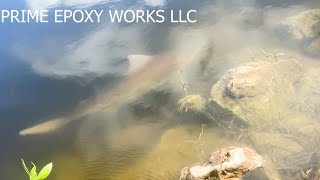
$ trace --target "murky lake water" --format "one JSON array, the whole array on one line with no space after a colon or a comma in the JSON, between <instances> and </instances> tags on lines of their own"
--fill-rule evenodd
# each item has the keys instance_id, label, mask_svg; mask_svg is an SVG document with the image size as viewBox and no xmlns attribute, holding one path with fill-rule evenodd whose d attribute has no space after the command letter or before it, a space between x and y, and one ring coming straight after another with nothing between
<instances>
[{"instance_id":1,"label":"murky lake water","mask_svg":"<svg viewBox=\"0 0 320 180\"><path fill-rule=\"evenodd\" d=\"M21 164L20 158L24 158L26 162L32 161L40 167L49 162L54 164L53 172L48 179L57 180L103 180L132 179L136 180L179 179L180 171L183 167L205 162L206 157L213 151L232 145L249 146L263 154L269 160L273 158L264 147L274 148L272 142L266 142L269 146L250 139L250 133L243 127L233 122L234 116L219 109L214 112L220 123L200 113L186 112L179 112L177 103L185 94L178 71L186 82L185 86L189 94L200 94L203 98L208 99L212 87L228 69L252 60L252 53L258 58L264 56L259 48L269 51L282 50L306 61L304 65L307 75L319 82L319 57L308 56L286 44L282 44L271 32L272 27L282 18L307 9L320 8L318 1L297 2L293 1L215 1L203 0L195 2L191 0L158 1L155 6L151 1L128 2L124 1L105 2L97 1L75 4L61 3L76 8L83 5L100 9L106 8L125 9L131 8L188 10L196 8L198 22L194 24L172 24L168 23L156 24L113 24L109 22L98 24L0 24L1 55L0 66L0 179L27 179ZM23 136L19 135L20 131L45 121L50 118L63 117L78 111L73 110L88 99L94 99L97 97L106 104L110 101L115 104L78 117L63 127L48 133ZM292 111L282 112L284 118L292 117L292 127L285 127L295 131L299 126L296 136L303 141L311 140L303 133L313 131L303 122L318 122L319 91L308 92L303 89L296 97L307 98L315 106L312 112L304 106L292 105ZM153 71L144 73L145 78L132 78L126 73L130 67L125 57L132 54L157 55L164 65L166 56L178 59L171 70L165 66L151 64L166 73ZM287 162L291 162L292 168L288 164L277 167L284 177L295 175L302 170L319 168L319 163L310 162L310 158L302 160L300 164L294 158L306 157L297 152L297 157L288 156ZM23 2L18 3L0 2L1 7L14 9L26 6L37 7L37 3ZM285 128L273 126L263 130L278 137ZM302 144L304 153L306 149L315 150L316 146L309 146L312 141L308 144ZM242 10L247 7L254 8L248 15L243 15ZM319 152L309 152L315 162ZM125 93L109 96L115 89ZM38 7L49 8L52 4L48 2ZM265 179L261 175L246 179ZM261 117L270 122L272 118ZM148 81L148 77L158 82ZM251 53L247 47L253 47ZM303 99L303 105L308 101Z\"/></svg>"}]
</instances>

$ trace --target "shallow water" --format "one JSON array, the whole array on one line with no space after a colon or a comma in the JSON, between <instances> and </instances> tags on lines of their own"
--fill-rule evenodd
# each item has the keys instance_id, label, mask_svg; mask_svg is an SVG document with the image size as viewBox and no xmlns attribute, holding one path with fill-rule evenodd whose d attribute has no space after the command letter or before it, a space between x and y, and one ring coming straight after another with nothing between
<instances>
[{"instance_id":1,"label":"shallow water","mask_svg":"<svg viewBox=\"0 0 320 180\"><path fill-rule=\"evenodd\" d=\"M32 25L4 24L5 28L0 28L0 51L1 55L0 68L0 179L27 179L20 161L21 157L27 162L33 161L39 168L49 162L54 164L53 172L48 179L57 180L73 179L78 180L114 180L121 179L150 180L161 179L166 180L179 179L181 168L203 162L211 152L231 145L248 146L255 149L270 161L275 162L283 177L301 177L300 170L319 169L317 143L319 139L314 129L319 126L319 97L318 84L310 89L300 88L295 97L290 94L283 94L292 100L281 106L275 106L256 119L275 122L275 109L284 110L283 106L291 107L281 112L281 117L278 124L267 127L256 125L258 130L249 131L242 126L241 122L233 122L235 115L218 108L214 112L218 122L199 113L185 112L178 112L177 101L185 95L184 86L189 94L199 94L208 100L212 87L228 69L250 61L253 55L257 58L265 58L260 48L268 52L281 51L304 60L304 71L310 78L319 83L319 58L310 56L280 41L270 32L275 23L286 15L290 15L305 9L320 8L318 1L297 2L293 1L213 1L205 0L199 1L171 0L162 8L171 9L197 9L199 22L191 25L164 24L113 24L107 23L100 25L50 24ZM168 55L177 59L178 66L160 79L161 83L154 83L141 92L133 94L134 98L128 102L119 97L121 106L102 110L92 114L88 114L51 133L27 136L20 136L19 131L49 119L70 114L83 100L92 99L112 90L126 80L126 72L129 65L125 58L131 54ZM256 24L256 20L241 21L237 18L240 11L248 6L264 12L263 21ZM114 7L119 8L161 8L146 6L140 2L130 3L123 1L109 3L103 0L99 5L96 1L91 4L98 8ZM28 5L28 1L15 4L1 2L3 7L18 8ZM133 85L139 86L139 82L127 83L128 94ZM178 71L187 83L183 86ZM265 179L260 173L257 177L247 179ZM150 72L146 78L157 77ZM77 3L69 5L77 8ZM282 163L285 156L287 161ZM294 151L294 155L287 153ZM204 136L199 137L202 131ZM287 141L288 136L292 141Z\"/></svg>"}]
</instances>

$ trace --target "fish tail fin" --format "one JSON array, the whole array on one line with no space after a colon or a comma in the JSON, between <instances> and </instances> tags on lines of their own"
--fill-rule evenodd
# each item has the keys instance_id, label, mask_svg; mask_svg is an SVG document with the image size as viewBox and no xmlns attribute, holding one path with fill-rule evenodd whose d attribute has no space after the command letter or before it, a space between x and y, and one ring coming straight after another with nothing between
<instances>
[{"instance_id":1,"label":"fish tail fin","mask_svg":"<svg viewBox=\"0 0 320 180\"><path fill-rule=\"evenodd\" d=\"M33 126L20 131L19 134L23 136L31 135L35 135L42 134L51 133L61 128L65 125L69 123L71 121L65 118L56 118Z\"/></svg>"}]
</instances>

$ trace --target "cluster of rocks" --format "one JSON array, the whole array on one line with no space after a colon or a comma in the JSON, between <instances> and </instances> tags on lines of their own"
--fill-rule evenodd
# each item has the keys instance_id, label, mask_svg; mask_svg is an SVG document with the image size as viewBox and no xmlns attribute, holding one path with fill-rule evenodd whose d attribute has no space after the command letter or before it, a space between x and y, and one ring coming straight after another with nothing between
<instances>
[{"instance_id":1,"label":"cluster of rocks","mask_svg":"<svg viewBox=\"0 0 320 180\"><path fill-rule=\"evenodd\" d=\"M320 124L301 111L293 112L289 109L289 105L294 101L293 97L297 98L304 97L305 94L300 95L298 89L303 88L302 92L306 93L308 91L307 86L295 86L292 77L296 76L295 80L301 82L304 77L296 75L292 70L297 64L286 61L279 63L270 62L267 56L264 60L257 60L248 62L235 67L227 71L212 87L207 106L208 111L213 112L219 109L214 115L221 113L221 110L232 114L237 117L248 125L248 131L250 134L246 140L250 142L257 151L264 157L265 161L264 171L270 179L283 179L278 170L280 162L285 161L286 157L294 155L305 154L305 150L307 142L301 142L301 138L311 139L314 134L314 130L320 130ZM233 163L234 169L225 174L225 169L218 169L211 157L207 163L189 168L185 168L182 172L182 179L205 179L209 176L218 179L229 179L229 175L236 179L239 172L243 172ZM221 161L219 167L227 168L221 164L229 161ZM249 158L251 164L256 162ZM269 151L272 146L273 152ZM224 120L227 117L223 116ZM293 138L296 136L300 138Z\"/></svg>"},{"instance_id":2,"label":"cluster of rocks","mask_svg":"<svg viewBox=\"0 0 320 180\"><path fill-rule=\"evenodd\" d=\"M258 152L262 154L267 161L264 170L271 179L282 179L277 169L281 161L285 161L286 157L303 153L307 143L301 142L301 140L293 137L297 136L301 138L311 138L314 134L315 130L318 130L320 126L316 120L311 118L303 112L299 111L292 112L289 108L293 101L294 97L298 99L305 96L305 94L299 94L299 87L295 87L291 77L295 75L290 66L294 65L287 62L276 64L264 61L257 61L243 64L227 71L219 81L212 87L210 100L227 111L230 111L238 117L249 124L249 132L254 131L248 138ZM306 83L302 88L304 93L309 91ZM269 152L271 146L276 153ZM250 130L250 129L261 129L259 130ZM277 162L274 160L276 155Z\"/></svg>"}]
</instances>

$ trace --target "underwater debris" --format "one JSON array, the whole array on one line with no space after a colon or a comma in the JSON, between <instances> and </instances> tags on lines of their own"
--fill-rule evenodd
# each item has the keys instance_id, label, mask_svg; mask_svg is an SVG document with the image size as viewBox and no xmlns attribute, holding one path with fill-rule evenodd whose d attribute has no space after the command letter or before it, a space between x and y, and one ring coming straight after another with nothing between
<instances>
[{"instance_id":1,"label":"underwater debris","mask_svg":"<svg viewBox=\"0 0 320 180\"><path fill-rule=\"evenodd\" d=\"M232 147L225 148L212 153L207 162L201 165L197 165L190 167L186 167L181 170L181 175L180 180L204 180L210 178L221 180L233 179L234 180L240 179L243 175L250 171L260 167L264 167L265 160L255 151L249 148L245 147L243 148L231 146Z\"/></svg>"}]
</instances>

